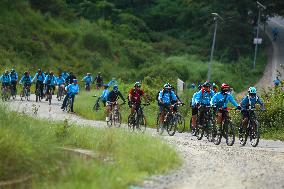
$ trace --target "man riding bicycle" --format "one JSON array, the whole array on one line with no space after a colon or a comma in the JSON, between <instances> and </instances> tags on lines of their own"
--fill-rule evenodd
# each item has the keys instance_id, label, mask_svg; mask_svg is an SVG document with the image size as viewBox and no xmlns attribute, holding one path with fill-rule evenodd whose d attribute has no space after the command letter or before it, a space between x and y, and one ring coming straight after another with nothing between
<instances>
[{"instance_id":1,"label":"man riding bicycle","mask_svg":"<svg viewBox=\"0 0 284 189\"><path fill-rule=\"evenodd\" d=\"M44 82L42 82L46 85L47 89L46 87L46 93L49 94L53 95L54 91L55 91L55 87L57 84L56 77L55 77L53 72L50 72L49 75L46 76ZM48 101L48 97L47 96L46 101Z\"/></svg>"},{"instance_id":2,"label":"man riding bicycle","mask_svg":"<svg viewBox=\"0 0 284 189\"><path fill-rule=\"evenodd\" d=\"M118 98L119 97L121 98L124 104L125 104L125 100L123 96L119 90L118 87L118 85L114 85L113 88L113 89L109 94L107 99L106 114L107 112L106 120L107 122L110 121L109 115L113 107L116 105Z\"/></svg>"},{"instance_id":3,"label":"man riding bicycle","mask_svg":"<svg viewBox=\"0 0 284 189\"><path fill-rule=\"evenodd\" d=\"M211 106L214 106L218 109L217 114L217 123L220 124L221 124L223 119L223 115L224 113L229 117L228 107L228 103L231 102L236 108L240 110L241 108L237 102L236 102L234 98L230 93L230 86L227 84L223 83L221 86L221 92L216 93L211 100L211 103L210 101Z\"/></svg>"},{"instance_id":4,"label":"man riding bicycle","mask_svg":"<svg viewBox=\"0 0 284 189\"><path fill-rule=\"evenodd\" d=\"M0 82L2 82L2 89L5 88L10 88L11 82L11 78L9 74L9 72L7 69L2 76L0 78Z\"/></svg>"},{"instance_id":5,"label":"man riding bicycle","mask_svg":"<svg viewBox=\"0 0 284 189\"><path fill-rule=\"evenodd\" d=\"M192 114L192 125L191 123L192 129L192 135L195 135L195 131L197 118L198 110L198 105L196 100L196 96L202 88L202 85L198 85L198 91L193 94L191 102Z\"/></svg>"},{"instance_id":6,"label":"man riding bicycle","mask_svg":"<svg viewBox=\"0 0 284 189\"><path fill-rule=\"evenodd\" d=\"M62 90L62 94L63 93L65 86L65 80L62 76L62 74L59 74L58 78L56 78L56 82L58 87L58 91ZM58 92L57 98L59 98L59 94Z\"/></svg>"},{"instance_id":7,"label":"man riding bicycle","mask_svg":"<svg viewBox=\"0 0 284 189\"><path fill-rule=\"evenodd\" d=\"M85 82L85 90L88 91L90 90L90 86L93 81L93 78L90 73L86 73L88 74L81 80Z\"/></svg>"},{"instance_id":8,"label":"man riding bicycle","mask_svg":"<svg viewBox=\"0 0 284 189\"><path fill-rule=\"evenodd\" d=\"M128 104L131 109L131 115L133 116L135 115L135 111L140 108L141 102L141 97L143 97L146 103L148 101L143 90L141 88L141 84L140 82L136 82L134 85L134 88L131 89L128 96Z\"/></svg>"},{"instance_id":9,"label":"man riding bicycle","mask_svg":"<svg viewBox=\"0 0 284 189\"><path fill-rule=\"evenodd\" d=\"M65 87L65 89L67 93L67 94L64 99L61 108L61 109L65 110L64 109L66 106L68 98L69 98L73 99L71 101L71 113L75 113L73 108L75 97L79 92L79 87L77 79L74 79L72 82L72 84L69 84L69 85Z\"/></svg>"},{"instance_id":10,"label":"man riding bicycle","mask_svg":"<svg viewBox=\"0 0 284 189\"><path fill-rule=\"evenodd\" d=\"M32 80L33 83L36 79L36 91L39 87L41 95L41 99L42 99L44 95L43 88L44 90L44 85L43 83L45 79L45 75L40 68L39 70L38 68L38 72L37 72Z\"/></svg>"},{"instance_id":11,"label":"man riding bicycle","mask_svg":"<svg viewBox=\"0 0 284 189\"><path fill-rule=\"evenodd\" d=\"M202 120L205 112L207 110L204 108L210 106L210 102L214 95L214 93L211 89L211 85L210 83L206 81L202 86L202 89L194 95L194 114L192 117L192 121L193 135L195 132L196 125L197 119L197 115L199 110L200 112L200 117L199 115L200 120Z\"/></svg>"},{"instance_id":12,"label":"man riding bicycle","mask_svg":"<svg viewBox=\"0 0 284 189\"><path fill-rule=\"evenodd\" d=\"M70 72L70 73L65 80L66 84L67 87L68 85L73 83L74 79L77 79L75 75L74 76L73 72Z\"/></svg>"},{"instance_id":13,"label":"man riding bicycle","mask_svg":"<svg viewBox=\"0 0 284 189\"><path fill-rule=\"evenodd\" d=\"M14 92L16 95L17 88L16 88L18 80L18 76L17 72L13 69L12 68L10 73L11 83L11 88L12 86L11 90L12 88Z\"/></svg>"},{"instance_id":14,"label":"man riding bicycle","mask_svg":"<svg viewBox=\"0 0 284 189\"><path fill-rule=\"evenodd\" d=\"M241 134L243 131L243 127L247 125L248 124L249 114L249 109L254 109L256 104L260 104L262 106L262 110L264 110L264 104L262 100L257 96L257 91L255 87L250 87L248 90L248 95L243 98L240 104L241 104L242 123L240 126L239 130Z\"/></svg>"},{"instance_id":15,"label":"man riding bicycle","mask_svg":"<svg viewBox=\"0 0 284 189\"><path fill-rule=\"evenodd\" d=\"M31 77L29 72L27 70L26 72L25 70L24 75L21 79L19 83L25 87L23 88L26 88L28 93L30 93L30 89L32 81L32 77Z\"/></svg>"},{"instance_id":16,"label":"man riding bicycle","mask_svg":"<svg viewBox=\"0 0 284 189\"><path fill-rule=\"evenodd\" d=\"M95 79L96 83L96 88L99 89L102 87L103 83L103 77L101 76L101 72L99 72Z\"/></svg>"},{"instance_id":17,"label":"man riding bicycle","mask_svg":"<svg viewBox=\"0 0 284 189\"><path fill-rule=\"evenodd\" d=\"M172 104L177 102L177 98L174 92L172 89L171 85L168 83L166 83L163 88L164 89L160 91L158 97L158 101L160 108L160 123L162 127L164 123L165 113L166 115L166 110L169 109Z\"/></svg>"}]
</instances>

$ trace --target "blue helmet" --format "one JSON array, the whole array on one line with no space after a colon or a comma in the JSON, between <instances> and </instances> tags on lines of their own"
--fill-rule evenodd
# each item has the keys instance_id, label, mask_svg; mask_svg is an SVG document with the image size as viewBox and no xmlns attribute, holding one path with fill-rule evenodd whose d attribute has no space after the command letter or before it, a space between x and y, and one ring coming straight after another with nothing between
<instances>
[{"instance_id":1,"label":"blue helmet","mask_svg":"<svg viewBox=\"0 0 284 189\"><path fill-rule=\"evenodd\" d=\"M248 93L251 94L256 94L257 93L257 89L255 87L251 87L248 89Z\"/></svg>"}]
</instances>

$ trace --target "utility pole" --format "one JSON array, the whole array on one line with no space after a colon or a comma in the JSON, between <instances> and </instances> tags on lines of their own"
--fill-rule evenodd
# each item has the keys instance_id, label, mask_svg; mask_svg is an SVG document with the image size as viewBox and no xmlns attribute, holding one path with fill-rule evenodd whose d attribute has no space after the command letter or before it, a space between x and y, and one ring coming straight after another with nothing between
<instances>
[{"instance_id":1,"label":"utility pole","mask_svg":"<svg viewBox=\"0 0 284 189\"><path fill-rule=\"evenodd\" d=\"M213 38L213 42L212 44L210 57L210 61L208 65L208 69L207 80L209 81L211 80L212 68L212 64L214 52L215 49L216 37L218 25L218 19L224 20L223 19L223 18L216 13L211 13L214 17L215 26Z\"/></svg>"},{"instance_id":2,"label":"utility pole","mask_svg":"<svg viewBox=\"0 0 284 189\"><path fill-rule=\"evenodd\" d=\"M258 42L259 38L259 29L260 21L261 9L264 9L265 11L266 7L257 1L257 5L259 6L257 6L259 10L258 13L257 28L257 33L256 40L254 40L255 42L255 51L253 64L253 68L254 70L256 66L256 62L257 54L258 46L259 40Z\"/></svg>"}]
</instances>

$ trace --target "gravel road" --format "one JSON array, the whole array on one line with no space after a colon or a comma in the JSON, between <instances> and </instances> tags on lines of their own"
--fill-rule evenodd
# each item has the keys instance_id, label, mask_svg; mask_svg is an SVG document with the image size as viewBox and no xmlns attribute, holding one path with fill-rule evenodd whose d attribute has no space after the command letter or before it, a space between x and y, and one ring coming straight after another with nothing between
<instances>
[{"instance_id":1,"label":"gravel road","mask_svg":"<svg viewBox=\"0 0 284 189\"><path fill-rule=\"evenodd\" d=\"M284 142L276 141L261 140L259 146L255 148L249 146L245 147L241 147L237 143L233 147L229 147L222 143L218 147L206 141L198 141L187 133L182 134L176 134L173 138L166 135L161 137L176 149L184 161L182 167L167 174L154 176L148 179L141 184L141 188L150 189L174 189L217 188L234 188L238 189L249 188L256 188L260 189L264 188L275 189L284 188ZM106 127L106 124L103 122L87 120L73 114L67 114L60 109L61 103L54 101L50 107L47 102L36 104L33 95L31 101L27 102L16 101L7 103L10 108L15 111L23 112L42 119L46 119L58 121L62 121L66 119L73 123L83 125L102 127ZM155 129L148 129L148 133L158 137L155 133ZM36 116L34 113L33 106L39 107Z\"/></svg>"}]
</instances>

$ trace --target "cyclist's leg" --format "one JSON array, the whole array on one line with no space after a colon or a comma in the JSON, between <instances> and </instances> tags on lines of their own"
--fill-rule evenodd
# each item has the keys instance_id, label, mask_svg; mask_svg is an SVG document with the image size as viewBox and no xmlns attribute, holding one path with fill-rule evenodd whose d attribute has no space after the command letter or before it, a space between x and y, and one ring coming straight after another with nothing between
<instances>
[{"instance_id":1,"label":"cyclist's leg","mask_svg":"<svg viewBox=\"0 0 284 189\"><path fill-rule=\"evenodd\" d=\"M61 108L62 109L64 109L66 107L67 101L69 97L69 94L67 94L64 98Z\"/></svg>"},{"instance_id":2,"label":"cyclist's leg","mask_svg":"<svg viewBox=\"0 0 284 189\"><path fill-rule=\"evenodd\" d=\"M242 117L242 121L240 127L241 132L243 129L244 127L245 129L248 123L249 113L249 112L245 110L243 110L241 111Z\"/></svg>"},{"instance_id":3,"label":"cyclist's leg","mask_svg":"<svg viewBox=\"0 0 284 189\"><path fill-rule=\"evenodd\" d=\"M111 111L112 107L111 108L112 104L107 102L106 109L106 121L109 121L110 120L109 115Z\"/></svg>"},{"instance_id":4,"label":"cyclist's leg","mask_svg":"<svg viewBox=\"0 0 284 189\"><path fill-rule=\"evenodd\" d=\"M73 106L74 106L75 95L71 95L72 102L71 103L71 112L74 112Z\"/></svg>"},{"instance_id":5,"label":"cyclist's leg","mask_svg":"<svg viewBox=\"0 0 284 189\"><path fill-rule=\"evenodd\" d=\"M193 107L192 108L192 128L195 129L196 128L197 116L198 112L198 108L199 107L195 106Z\"/></svg>"}]
</instances>

